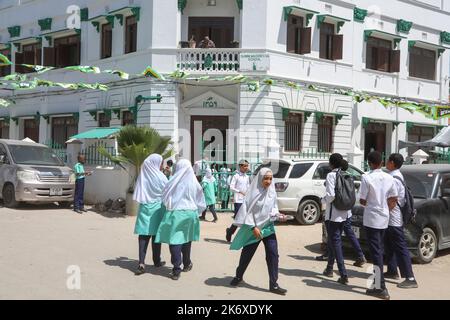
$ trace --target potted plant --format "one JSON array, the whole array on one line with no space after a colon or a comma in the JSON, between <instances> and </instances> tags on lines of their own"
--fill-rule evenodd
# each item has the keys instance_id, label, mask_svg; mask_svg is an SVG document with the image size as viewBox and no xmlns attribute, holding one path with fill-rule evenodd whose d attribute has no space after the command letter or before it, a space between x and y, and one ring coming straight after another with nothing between
<instances>
[{"instance_id":1,"label":"potted plant","mask_svg":"<svg viewBox=\"0 0 450 320\"><path fill-rule=\"evenodd\" d=\"M112 155L104 148L99 148L99 152L113 162L129 172L132 178L131 183L128 189L126 199L126 208L127 214L133 216L137 215L138 209L138 204L132 199L135 185L138 176L142 165L145 159L151 154L155 153L159 154L165 159L170 157L173 153L171 137L162 137L155 129L148 127L124 126L119 132L116 138L117 140L119 156Z\"/></svg>"}]
</instances>

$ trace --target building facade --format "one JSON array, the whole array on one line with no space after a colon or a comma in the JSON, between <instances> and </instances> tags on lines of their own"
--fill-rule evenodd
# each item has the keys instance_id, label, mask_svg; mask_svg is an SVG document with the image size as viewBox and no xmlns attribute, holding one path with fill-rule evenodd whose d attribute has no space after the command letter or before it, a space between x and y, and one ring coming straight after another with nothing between
<instances>
[{"instance_id":1,"label":"building facade","mask_svg":"<svg viewBox=\"0 0 450 320\"><path fill-rule=\"evenodd\" d=\"M63 145L70 136L96 127L121 126L133 123L152 126L162 134L172 136L181 155L195 161L206 156L212 160L227 160L232 163L242 156L255 162L267 157L297 158L301 152L324 153L339 152L348 156L358 167L372 149L386 154L398 151L398 140L423 141L434 136L447 120L438 121L392 106L385 107L377 101L356 103L351 96L285 85L294 82L334 89L353 90L386 97L399 97L430 104L448 104L450 52L450 2L438 0L386 0L380 1L360 0L348 1L340 0L110 0L101 2L82 0L0 0L0 53L11 57L12 62L49 66L58 68L41 75L32 72L27 76L58 82L99 82L109 85L109 91L74 91L51 88L22 91L0 91L0 96L14 98L15 104L0 110L0 136L18 139L27 137L42 143ZM71 65L95 66L103 70L122 70L131 74L139 74L149 65L166 77L167 81L158 81L141 76L123 80L112 74L88 74L70 71L62 68ZM248 84L230 81L223 77L241 75L262 81L260 90L251 90ZM142 101L137 108L132 108L138 96L153 96L162 95L162 101ZM167 77L177 69L193 77L205 77L199 80ZM26 71L22 66L1 67L1 75ZM206 35L215 43L215 48L198 48ZM73 3L80 9L80 24L73 17ZM406 156L415 150L401 149ZM263 80L269 78L274 82L267 86Z\"/></svg>"}]
</instances>

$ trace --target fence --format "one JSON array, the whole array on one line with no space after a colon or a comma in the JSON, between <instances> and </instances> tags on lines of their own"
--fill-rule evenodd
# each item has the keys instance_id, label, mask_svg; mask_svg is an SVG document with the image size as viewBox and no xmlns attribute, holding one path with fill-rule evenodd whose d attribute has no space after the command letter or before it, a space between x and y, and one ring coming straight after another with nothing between
<instances>
[{"instance_id":1,"label":"fence","mask_svg":"<svg viewBox=\"0 0 450 320\"><path fill-rule=\"evenodd\" d=\"M48 141L43 144L45 145L52 149L53 153L57 155L64 163L67 163L67 151L65 147L65 145L62 145L52 141Z\"/></svg>"},{"instance_id":2,"label":"fence","mask_svg":"<svg viewBox=\"0 0 450 320\"><path fill-rule=\"evenodd\" d=\"M86 147L86 148L80 153L85 156L85 162L87 165L106 166L114 166L115 164L108 158L103 155L99 152L99 148L104 148L107 152L113 156L117 156L116 148L109 146L106 142L98 141Z\"/></svg>"}]
</instances>

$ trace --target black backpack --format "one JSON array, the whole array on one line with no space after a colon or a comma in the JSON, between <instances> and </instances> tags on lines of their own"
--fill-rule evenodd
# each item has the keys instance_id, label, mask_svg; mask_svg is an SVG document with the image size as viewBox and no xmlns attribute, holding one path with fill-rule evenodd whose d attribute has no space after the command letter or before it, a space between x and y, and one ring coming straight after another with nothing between
<instances>
[{"instance_id":1,"label":"black backpack","mask_svg":"<svg viewBox=\"0 0 450 320\"><path fill-rule=\"evenodd\" d=\"M347 173L340 170L336 172L335 197L333 203L334 207L339 210L351 210L356 202L356 190L353 177Z\"/></svg>"},{"instance_id":2,"label":"black backpack","mask_svg":"<svg viewBox=\"0 0 450 320\"><path fill-rule=\"evenodd\" d=\"M411 192L409 187L407 187L405 183L400 177L396 176L393 177L398 180L402 183L402 184L405 190L405 204L402 208L398 202L397 204L400 208L402 215L404 226L405 226L414 221L417 212L415 208L414 207L414 198Z\"/></svg>"}]
</instances>

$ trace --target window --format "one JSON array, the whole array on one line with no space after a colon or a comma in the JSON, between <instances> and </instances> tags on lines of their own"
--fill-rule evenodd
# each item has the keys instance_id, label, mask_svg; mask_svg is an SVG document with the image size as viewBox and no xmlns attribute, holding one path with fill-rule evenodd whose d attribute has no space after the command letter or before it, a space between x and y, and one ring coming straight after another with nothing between
<instances>
[{"instance_id":1,"label":"window","mask_svg":"<svg viewBox=\"0 0 450 320\"><path fill-rule=\"evenodd\" d=\"M291 53L302 54L306 54L311 52L311 28L303 28L303 18L293 15L289 15L287 27L287 52Z\"/></svg>"},{"instance_id":2,"label":"window","mask_svg":"<svg viewBox=\"0 0 450 320\"><path fill-rule=\"evenodd\" d=\"M102 25L102 33L101 54L101 59L103 59L108 58L112 56L112 25L109 23Z\"/></svg>"},{"instance_id":3,"label":"window","mask_svg":"<svg viewBox=\"0 0 450 320\"><path fill-rule=\"evenodd\" d=\"M429 140L431 140L435 135L435 128L433 127L419 126L413 126L410 130L408 134L408 140L412 142L423 142ZM411 155L419 149L418 147L409 147L408 150L409 155ZM428 148L422 148L426 153L429 148Z\"/></svg>"},{"instance_id":4,"label":"window","mask_svg":"<svg viewBox=\"0 0 450 320\"><path fill-rule=\"evenodd\" d=\"M313 163L303 163L301 164L296 164L291 171L289 178L292 179L296 179L300 178L312 167Z\"/></svg>"},{"instance_id":5,"label":"window","mask_svg":"<svg viewBox=\"0 0 450 320\"><path fill-rule=\"evenodd\" d=\"M343 57L343 36L341 35L335 34L335 25L327 23L322 23L320 29L320 58L330 60L341 60Z\"/></svg>"},{"instance_id":6,"label":"window","mask_svg":"<svg viewBox=\"0 0 450 320\"><path fill-rule=\"evenodd\" d=\"M285 151L293 151L297 152L301 150L301 142L302 134L301 136L302 124L302 114L290 113L285 120Z\"/></svg>"},{"instance_id":7,"label":"window","mask_svg":"<svg viewBox=\"0 0 450 320\"><path fill-rule=\"evenodd\" d=\"M351 166L348 167L347 173L353 177L355 181L361 181L362 177L362 173L355 168Z\"/></svg>"},{"instance_id":8,"label":"window","mask_svg":"<svg viewBox=\"0 0 450 320\"><path fill-rule=\"evenodd\" d=\"M6 76L11 74L11 66L9 65L7 66L0 66L0 77ZM5 50L0 50L0 54L4 55L5 56L10 60L11 60L11 50L9 49L3 49Z\"/></svg>"},{"instance_id":9,"label":"window","mask_svg":"<svg viewBox=\"0 0 450 320\"><path fill-rule=\"evenodd\" d=\"M134 125L135 123L133 115L130 111L123 111L122 114L122 126L130 125Z\"/></svg>"},{"instance_id":10,"label":"window","mask_svg":"<svg viewBox=\"0 0 450 320\"><path fill-rule=\"evenodd\" d=\"M410 52L409 73L411 77L413 77L431 80L436 80L436 52L434 51L421 48L417 47L410 48Z\"/></svg>"},{"instance_id":11,"label":"window","mask_svg":"<svg viewBox=\"0 0 450 320\"><path fill-rule=\"evenodd\" d=\"M387 72L400 72L400 50L392 50L392 41L370 37L367 42L366 61L366 68L369 69Z\"/></svg>"},{"instance_id":12,"label":"window","mask_svg":"<svg viewBox=\"0 0 450 320\"><path fill-rule=\"evenodd\" d=\"M0 167L3 164L8 164L10 163L8 155L6 150L4 146L0 144L0 157L1 155L4 159L3 158L3 162L4 163L0 162Z\"/></svg>"},{"instance_id":13,"label":"window","mask_svg":"<svg viewBox=\"0 0 450 320\"><path fill-rule=\"evenodd\" d=\"M323 116L318 122L318 152L324 152L331 153L332 151L332 139L333 123L334 117L327 116Z\"/></svg>"},{"instance_id":14,"label":"window","mask_svg":"<svg viewBox=\"0 0 450 320\"><path fill-rule=\"evenodd\" d=\"M10 129L9 122L6 120L0 120L0 138L3 139L9 139L9 127Z\"/></svg>"},{"instance_id":15,"label":"window","mask_svg":"<svg viewBox=\"0 0 450 320\"><path fill-rule=\"evenodd\" d=\"M98 126L101 127L110 127L111 116L106 114L106 113L103 112L98 114Z\"/></svg>"},{"instance_id":16,"label":"window","mask_svg":"<svg viewBox=\"0 0 450 320\"><path fill-rule=\"evenodd\" d=\"M327 174L331 172L331 169L328 163L322 163L320 164L319 164L313 176L313 179L316 180L326 180L326 178Z\"/></svg>"},{"instance_id":17,"label":"window","mask_svg":"<svg viewBox=\"0 0 450 320\"><path fill-rule=\"evenodd\" d=\"M271 162L267 162L258 167L255 171L254 175L257 175L262 168L270 168L272 171L274 175L273 177L278 179L282 179L285 178L290 167L290 164L286 162L282 161L273 161Z\"/></svg>"},{"instance_id":18,"label":"window","mask_svg":"<svg viewBox=\"0 0 450 320\"><path fill-rule=\"evenodd\" d=\"M216 48L229 48L233 46L234 34L234 30L235 22L233 17L189 17L189 29L188 40L193 39L196 43L197 47L200 47L201 42L203 41L206 36L213 42Z\"/></svg>"},{"instance_id":19,"label":"window","mask_svg":"<svg viewBox=\"0 0 450 320\"><path fill-rule=\"evenodd\" d=\"M48 47L44 48L44 66L51 66L59 68L70 66L76 66L80 65L81 44L80 39L80 35L75 35L66 37L54 39L54 47L52 48Z\"/></svg>"},{"instance_id":20,"label":"window","mask_svg":"<svg viewBox=\"0 0 450 320\"><path fill-rule=\"evenodd\" d=\"M39 121L37 121L34 119L25 119L24 122L24 138L28 138L34 141L35 142L39 142Z\"/></svg>"},{"instance_id":21,"label":"window","mask_svg":"<svg viewBox=\"0 0 450 320\"><path fill-rule=\"evenodd\" d=\"M53 143L57 144L64 147L65 146L65 142L78 133L78 123L74 117L53 117L52 120L52 139Z\"/></svg>"},{"instance_id":22,"label":"window","mask_svg":"<svg viewBox=\"0 0 450 320\"><path fill-rule=\"evenodd\" d=\"M126 18L125 39L125 54L133 52L136 52L137 48L137 20L135 16L131 16Z\"/></svg>"},{"instance_id":23,"label":"window","mask_svg":"<svg viewBox=\"0 0 450 320\"><path fill-rule=\"evenodd\" d=\"M35 43L33 44L23 45L22 52L16 52L15 55L16 73L29 73L34 72L33 70L19 65L22 64L41 65L41 43Z\"/></svg>"}]
</instances>

